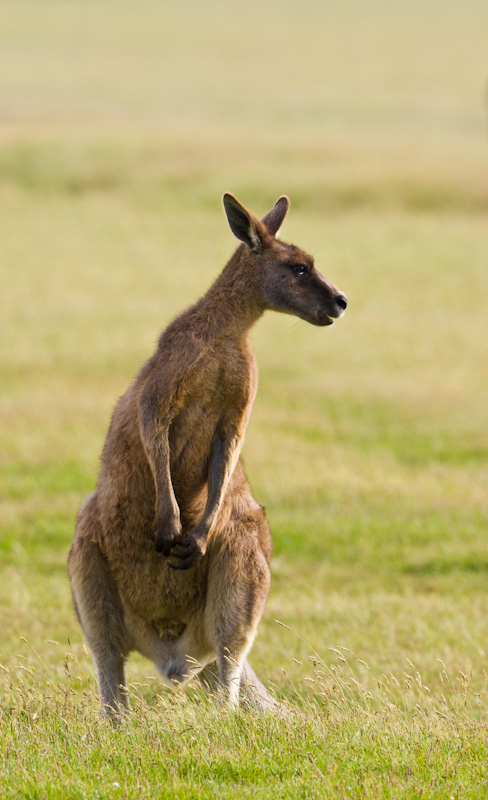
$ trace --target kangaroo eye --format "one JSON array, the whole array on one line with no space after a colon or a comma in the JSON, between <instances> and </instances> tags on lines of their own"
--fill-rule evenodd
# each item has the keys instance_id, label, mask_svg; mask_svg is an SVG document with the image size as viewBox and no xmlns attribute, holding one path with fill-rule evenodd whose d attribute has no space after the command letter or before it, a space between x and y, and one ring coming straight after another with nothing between
<instances>
[{"instance_id":1,"label":"kangaroo eye","mask_svg":"<svg viewBox=\"0 0 488 800\"><path fill-rule=\"evenodd\" d=\"M294 271L296 275L300 275L304 274L307 270L306 271L306 266L302 264L296 264L294 265L293 266L293 271Z\"/></svg>"}]
</instances>

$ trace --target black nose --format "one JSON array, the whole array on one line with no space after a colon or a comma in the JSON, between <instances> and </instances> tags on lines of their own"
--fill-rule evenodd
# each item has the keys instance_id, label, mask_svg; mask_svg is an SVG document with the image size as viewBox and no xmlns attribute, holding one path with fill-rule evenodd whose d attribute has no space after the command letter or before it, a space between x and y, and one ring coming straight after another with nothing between
<instances>
[{"instance_id":1,"label":"black nose","mask_svg":"<svg viewBox=\"0 0 488 800\"><path fill-rule=\"evenodd\" d=\"M337 305L340 309L341 308L344 312L347 307L348 302L346 296L342 294L340 294L335 297L335 301Z\"/></svg>"}]
</instances>

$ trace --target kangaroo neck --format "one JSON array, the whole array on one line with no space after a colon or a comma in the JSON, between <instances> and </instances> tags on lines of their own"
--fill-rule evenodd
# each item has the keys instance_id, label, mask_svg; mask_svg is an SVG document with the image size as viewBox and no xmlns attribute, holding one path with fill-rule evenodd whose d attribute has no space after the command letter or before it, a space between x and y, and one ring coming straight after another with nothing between
<instances>
[{"instance_id":1,"label":"kangaroo neck","mask_svg":"<svg viewBox=\"0 0 488 800\"><path fill-rule=\"evenodd\" d=\"M209 335L218 338L222 336L238 340L244 338L249 330L263 314L265 307L254 284L253 273L241 248L239 248L209 290L194 307L195 312L204 317Z\"/></svg>"}]
</instances>

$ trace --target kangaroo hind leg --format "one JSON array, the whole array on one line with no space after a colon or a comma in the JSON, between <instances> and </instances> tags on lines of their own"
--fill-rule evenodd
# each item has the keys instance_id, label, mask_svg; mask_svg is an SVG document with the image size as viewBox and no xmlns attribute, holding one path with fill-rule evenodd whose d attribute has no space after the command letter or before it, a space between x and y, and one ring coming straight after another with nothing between
<instances>
[{"instance_id":1,"label":"kangaroo hind leg","mask_svg":"<svg viewBox=\"0 0 488 800\"><path fill-rule=\"evenodd\" d=\"M128 649L128 637L124 622L123 610L119 595L105 559L97 543L100 539L99 532L100 525L96 503L96 493L87 498L78 515L76 532L68 560L68 568L71 585L74 607L85 637L93 653L98 680L102 715L111 717L128 708L128 696L125 687L124 665Z\"/></svg>"},{"instance_id":2,"label":"kangaroo hind leg","mask_svg":"<svg viewBox=\"0 0 488 800\"><path fill-rule=\"evenodd\" d=\"M214 545L215 549L212 553L206 613L207 630L216 652L220 688L228 704L235 707L238 703L242 680L246 671L246 659L253 643L269 592L270 574L268 563L258 544L256 531L252 520L248 517L244 520L238 518L231 521L227 530Z\"/></svg>"},{"instance_id":3,"label":"kangaroo hind leg","mask_svg":"<svg viewBox=\"0 0 488 800\"><path fill-rule=\"evenodd\" d=\"M271 696L266 688L256 675L247 658L243 664L241 670L239 694L239 699L242 706L247 710L254 711L259 713L274 712L280 710L280 704L275 698ZM217 663L214 662L203 669L198 675L199 680L203 687L209 692L215 694L219 691L221 685Z\"/></svg>"}]
</instances>

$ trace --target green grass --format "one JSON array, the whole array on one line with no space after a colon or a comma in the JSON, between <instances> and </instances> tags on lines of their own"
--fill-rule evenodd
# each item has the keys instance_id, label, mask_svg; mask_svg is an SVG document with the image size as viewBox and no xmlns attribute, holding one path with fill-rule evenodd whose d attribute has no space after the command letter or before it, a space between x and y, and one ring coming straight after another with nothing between
<instances>
[{"instance_id":1,"label":"green grass","mask_svg":"<svg viewBox=\"0 0 488 800\"><path fill-rule=\"evenodd\" d=\"M276 2L156 3L8 0L3 3L0 37L0 267L0 470L0 781L2 798L276 798L477 798L486 796L487 725L488 559L486 548L488 459L487 352L488 239L486 235L488 130L486 47L487 7L481 0L424 4ZM282 235L314 253L318 265L350 298L348 313L332 330L320 330L285 316L267 315L252 335L262 375L243 455L256 498L265 504L274 539L272 590L251 660L259 675L291 709L286 716L228 715L194 690L183 696L164 691L147 661L134 656L127 671L133 712L116 730L99 719L94 671L72 610L65 565L78 506L94 485L111 409L173 315L205 291L235 246L219 202L226 189L261 214L285 191L293 204Z\"/></svg>"}]
</instances>

